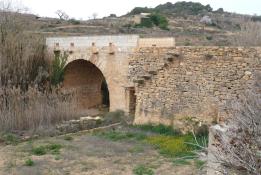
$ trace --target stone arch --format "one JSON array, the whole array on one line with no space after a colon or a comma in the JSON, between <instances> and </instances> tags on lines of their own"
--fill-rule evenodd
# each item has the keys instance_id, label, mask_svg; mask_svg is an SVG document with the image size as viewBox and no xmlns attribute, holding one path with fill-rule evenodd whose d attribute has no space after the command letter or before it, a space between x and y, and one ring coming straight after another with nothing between
<instances>
[{"instance_id":1,"label":"stone arch","mask_svg":"<svg viewBox=\"0 0 261 175\"><path fill-rule=\"evenodd\" d=\"M67 63L65 70L63 85L63 89L68 90L74 90L76 93L77 105L79 109L86 109L95 108L106 105L108 108L110 99L109 94L109 85L103 73L100 68L90 61L83 59L76 59ZM104 95L108 95L105 98Z\"/></svg>"}]
</instances>

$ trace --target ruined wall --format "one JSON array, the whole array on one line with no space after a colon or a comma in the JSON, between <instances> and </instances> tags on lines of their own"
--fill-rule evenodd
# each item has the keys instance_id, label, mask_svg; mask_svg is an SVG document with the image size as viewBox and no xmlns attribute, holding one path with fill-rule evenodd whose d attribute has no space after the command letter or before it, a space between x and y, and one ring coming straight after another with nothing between
<instances>
[{"instance_id":1,"label":"ruined wall","mask_svg":"<svg viewBox=\"0 0 261 175\"><path fill-rule=\"evenodd\" d=\"M254 70L260 70L260 59L261 53L260 48L237 48L215 47L178 47L174 48L142 48L129 59L129 79L135 83L135 88L137 99L136 104L135 123L139 124L148 123L162 123L190 129L190 125L214 122L224 115L217 110L220 105L225 103L227 99L236 98L245 91L253 81L252 78Z\"/></svg>"}]
</instances>

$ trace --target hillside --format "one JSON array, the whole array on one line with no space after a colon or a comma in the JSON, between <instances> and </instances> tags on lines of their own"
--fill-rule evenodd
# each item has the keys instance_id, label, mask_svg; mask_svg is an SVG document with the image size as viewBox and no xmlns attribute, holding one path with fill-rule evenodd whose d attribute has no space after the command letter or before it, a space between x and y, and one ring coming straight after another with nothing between
<instances>
[{"instance_id":1,"label":"hillside","mask_svg":"<svg viewBox=\"0 0 261 175\"><path fill-rule=\"evenodd\" d=\"M64 36L85 35L98 35L121 34L138 34L142 37L158 37L171 36L175 37L178 45L215 45L224 46L231 45L230 41L231 36L235 35L236 32L240 30L240 26L248 20L251 19L251 16L226 12L221 8L215 11L213 11L212 7L208 5L205 6L199 3L187 2L178 2L174 4L170 3L163 4L153 8L147 8L137 7L125 15L120 17L115 17L114 15L100 19L93 19L85 21L80 21L73 19L67 20L63 20L51 18L43 18L32 15L26 15L30 27L29 31L31 32L43 34L47 36L55 36L60 35ZM166 17L169 23L168 30L163 30L156 26L150 28L134 26L132 21L135 15L145 12L148 13L155 13L160 14ZM254 21L258 21L259 17L253 17ZM211 21L204 21L205 18Z\"/></svg>"}]
</instances>

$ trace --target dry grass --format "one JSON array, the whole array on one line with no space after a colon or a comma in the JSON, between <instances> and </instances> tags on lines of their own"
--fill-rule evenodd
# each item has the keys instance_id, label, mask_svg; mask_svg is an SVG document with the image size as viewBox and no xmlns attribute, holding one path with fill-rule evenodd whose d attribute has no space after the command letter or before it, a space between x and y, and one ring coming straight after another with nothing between
<instances>
[{"instance_id":1,"label":"dry grass","mask_svg":"<svg viewBox=\"0 0 261 175\"><path fill-rule=\"evenodd\" d=\"M50 83L50 57L47 53L43 37L39 35L35 35L29 32L28 31L28 27L32 25L22 18L23 15L19 13L21 9L15 10L12 6L12 4L5 1L0 1L0 74L0 131L29 130L33 130L41 128L47 128L60 121L70 119L74 116L73 94L61 94L57 88L53 89Z\"/></svg>"},{"instance_id":2,"label":"dry grass","mask_svg":"<svg viewBox=\"0 0 261 175\"><path fill-rule=\"evenodd\" d=\"M35 88L29 88L29 90L25 92L22 91L18 88L8 88L4 89L0 89L0 131L26 130L31 129L37 129L43 127L49 127L56 123L64 120L68 120L73 118L75 111L75 106L73 100L73 94L66 95L59 93L55 92L51 92L45 93L39 91Z\"/></svg>"}]
</instances>

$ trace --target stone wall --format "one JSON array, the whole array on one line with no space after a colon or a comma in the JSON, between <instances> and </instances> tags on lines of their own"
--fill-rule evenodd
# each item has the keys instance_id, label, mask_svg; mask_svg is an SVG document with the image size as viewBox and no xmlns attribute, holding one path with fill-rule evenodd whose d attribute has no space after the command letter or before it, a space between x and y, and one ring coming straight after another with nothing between
<instances>
[{"instance_id":1,"label":"stone wall","mask_svg":"<svg viewBox=\"0 0 261 175\"><path fill-rule=\"evenodd\" d=\"M218 111L219 105L223 104L229 99L236 98L246 90L253 82L252 77L254 71L260 69L260 64L261 48L238 48L216 47L176 47L174 48L142 48L130 57L129 62L129 80L135 83L136 99L137 97L136 105L135 124L154 123L160 123L182 127L188 129L196 124L200 125L204 123L218 122L225 116Z\"/></svg>"}]
</instances>

